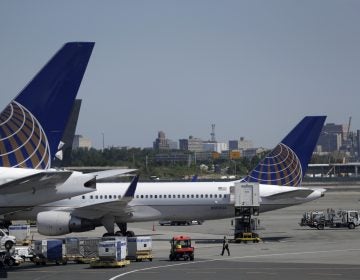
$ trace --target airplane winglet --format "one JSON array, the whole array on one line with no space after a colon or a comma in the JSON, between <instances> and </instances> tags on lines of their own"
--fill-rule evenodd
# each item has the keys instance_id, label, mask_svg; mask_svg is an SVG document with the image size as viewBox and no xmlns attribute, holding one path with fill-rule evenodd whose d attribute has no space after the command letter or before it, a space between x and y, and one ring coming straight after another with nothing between
<instances>
[{"instance_id":1,"label":"airplane winglet","mask_svg":"<svg viewBox=\"0 0 360 280\"><path fill-rule=\"evenodd\" d=\"M136 190L137 184L139 179L139 175L136 175L131 182L129 186L124 195L124 197L131 198L133 198Z\"/></svg>"}]
</instances>

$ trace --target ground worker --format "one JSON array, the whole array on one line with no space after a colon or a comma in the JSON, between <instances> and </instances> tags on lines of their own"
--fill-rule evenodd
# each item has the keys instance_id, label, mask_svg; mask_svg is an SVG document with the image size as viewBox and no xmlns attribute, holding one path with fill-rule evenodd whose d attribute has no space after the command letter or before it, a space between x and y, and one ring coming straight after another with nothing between
<instances>
[{"instance_id":1,"label":"ground worker","mask_svg":"<svg viewBox=\"0 0 360 280\"><path fill-rule=\"evenodd\" d=\"M223 256L225 249L227 252L229 257L230 255L229 244L227 239L225 235L223 241L222 253L220 254Z\"/></svg>"}]
</instances>

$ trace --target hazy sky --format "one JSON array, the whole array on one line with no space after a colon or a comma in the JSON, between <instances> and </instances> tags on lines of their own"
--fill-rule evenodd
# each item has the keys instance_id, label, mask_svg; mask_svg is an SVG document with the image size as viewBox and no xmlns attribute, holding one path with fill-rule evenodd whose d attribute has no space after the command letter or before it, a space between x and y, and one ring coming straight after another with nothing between
<instances>
[{"instance_id":1,"label":"hazy sky","mask_svg":"<svg viewBox=\"0 0 360 280\"><path fill-rule=\"evenodd\" d=\"M0 106L2 110L33 77L58 49L67 41L96 41L95 47L78 95L83 101L77 132L91 138L95 147L102 147L102 132L104 132L106 145L150 147L159 130L163 130L168 138L176 140L192 135L206 140L210 138L211 124L215 122L217 140L238 139L241 135L253 140L256 145L270 147L278 143L295 124L306 115L328 115L328 122L347 123L349 116L353 116L352 127L360 128L360 1L353 0L265 1L204 1L198 0L130 1L13 1L0 0Z\"/></svg>"}]
</instances>

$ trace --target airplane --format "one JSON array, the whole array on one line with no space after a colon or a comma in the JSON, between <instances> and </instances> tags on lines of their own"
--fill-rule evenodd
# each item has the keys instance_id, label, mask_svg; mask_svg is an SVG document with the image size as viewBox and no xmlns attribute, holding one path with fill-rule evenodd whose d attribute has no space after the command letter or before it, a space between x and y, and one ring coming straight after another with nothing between
<instances>
[{"instance_id":1,"label":"airplane","mask_svg":"<svg viewBox=\"0 0 360 280\"><path fill-rule=\"evenodd\" d=\"M123 183L98 183L96 191L59 201L37 206L27 210L6 215L4 219L11 220L36 219L39 233L50 236L61 235L73 232L81 232L94 229L99 226L104 226L107 231L106 235L120 235L133 236L134 232L127 230L127 223L143 221L166 220L204 220L230 218L234 216L234 201L231 200L230 189L237 181L225 182L165 182L129 184ZM265 212L311 201L324 195L325 189L316 189L299 187L306 170L326 117L322 116L308 116L303 119L245 178L239 181L246 182L258 182L260 193L260 212ZM115 232L114 222L118 225L120 231ZM129 199L129 192L135 194Z\"/></svg>"},{"instance_id":2,"label":"airplane","mask_svg":"<svg viewBox=\"0 0 360 280\"><path fill-rule=\"evenodd\" d=\"M51 169L51 161L61 149L60 141L72 110L75 98L79 88L94 46L93 42L71 42L64 45L39 72L27 86L20 92L0 114L0 214L16 211L29 207L93 191L96 186L96 176L104 177L104 173L93 173L85 174L78 172Z\"/></svg>"}]
</instances>

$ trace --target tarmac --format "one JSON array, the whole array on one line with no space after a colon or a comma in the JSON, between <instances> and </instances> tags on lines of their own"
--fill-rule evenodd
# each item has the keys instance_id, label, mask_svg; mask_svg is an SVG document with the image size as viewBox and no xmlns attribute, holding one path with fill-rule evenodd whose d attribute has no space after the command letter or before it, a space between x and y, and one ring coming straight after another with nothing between
<instances>
[{"instance_id":1,"label":"tarmac","mask_svg":"<svg viewBox=\"0 0 360 280\"><path fill-rule=\"evenodd\" d=\"M334 188L322 198L309 203L260 214L260 228L258 232L263 241L257 244L230 244L231 256L221 256L221 241L224 235L231 238L232 232L231 219L208 221L201 225L183 226L161 226L156 222L149 222L129 224L128 227L138 235L151 235L153 239L153 261L134 262L123 268L95 269L86 264L76 264L37 266L30 263L0 271L0 277L12 279L47 279L51 280L94 279L173 279L262 279L292 280L303 279L359 279L360 267L360 227L352 230L346 228L318 230L300 226L299 223L303 212L311 210L326 210L327 208L360 209L360 189L354 188L346 190L343 185L340 191ZM168 260L170 246L169 241L173 235L184 234L191 236L195 242L195 262L172 262ZM70 234L65 236L85 236L90 237L101 236L104 232L103 227L87 233ZM33 238L38 239L47 238L38 235L34 227Z\"/></svg>"}]
</instances>

